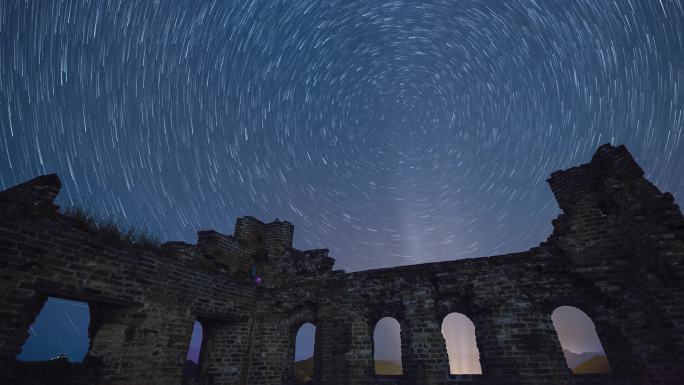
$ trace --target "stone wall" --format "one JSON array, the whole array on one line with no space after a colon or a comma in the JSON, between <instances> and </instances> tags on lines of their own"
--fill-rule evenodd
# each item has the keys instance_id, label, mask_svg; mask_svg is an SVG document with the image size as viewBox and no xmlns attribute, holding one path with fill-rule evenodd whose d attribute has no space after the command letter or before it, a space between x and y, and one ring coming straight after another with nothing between
<instances>
[{"instance_id":1,"label":"stone wall","mask_svg":"<svg viewBox=\"0 0 684 385\"><path fill-rule=\"evenodd\" d=\"M115 384L165 384L181 382L181 372L195 319L210 320L218 325L244 322L250 318L257 292L246 272L236 272L202 253L199 247L176 242L168 243L154 250L144 249L106 238L84 225L81 220L60 214L52 202L59 188L59 179L53 175L35 179L0 194L0 268L0 378L9 378L13 363L28 335L28 329L49 295L87 302L91 311L90 338L91 347L85 361L87 365L99 368L100 383ZM50 193L47 199L36 199L26 190Z\"/></svg>"},{"instance_id":2,"label":"stone wall","mask_svg":"<svg viewBox=\"0 0 684 385\"><path fill-rule=\"evenodd\" d=\"M232 237L212 231L198 232L198 246L171 241L154 250L131 244L112 244L58 211L53 201L60 188L57 176L43 176L0 194L0 376L11 379L21 365L15 361L30 325L48 295L87 301L91 311L91 348L83 365L98 384L178 384L194 321L201 320L205 332L197 384L288 384L293 380L294 340L299 326L308 321L316 325L315 384L680 384L684 374L684 220L671 195L660 191L643 177L643 172L624 147L600 146L590 163L552 174L548 181L563 213L553 222L554 230L545 243L528 251L513 254L350 273L333 270L334 261L325 249L304 251L292 249L293 225L283 221L264 223L252 217L238 218ZM562 305L576 306L592 318L613 372L599 375L574 375L568 370L551 317L553 310ZM445 343L440 331L443 318L452 312L463 313L474 322L483 375L450 376ZM403 376L375 376L373 356L373 330L376 322L387 315L396 318L401 326ZM264 282L256 286L249 272L253 267Z\"/></svg>"}]
</instances>

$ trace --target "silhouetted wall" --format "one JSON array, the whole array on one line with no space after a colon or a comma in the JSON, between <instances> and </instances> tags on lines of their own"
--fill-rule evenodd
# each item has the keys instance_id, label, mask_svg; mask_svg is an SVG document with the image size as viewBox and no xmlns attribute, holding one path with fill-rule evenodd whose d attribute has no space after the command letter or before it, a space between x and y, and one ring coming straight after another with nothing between
<instances>
[{"instance_id":1,"label":"silhouetted wall","mask_svg":"<svg viewBox=\"0 0 684 385\"><path fill-rule=\"evenodd\" d=\"M549 183L563 213L553 221L554 231L544 243L528 251L506 255L350 273L332 270L334 262L325 249L304 251L292 249L293 225L283 221L264 223L252 217L238 218L233 237L210 231L199 231L197 246L173 241L153 248L112 240L83 224L81 219L59 213L53 201L61 185L56 175L43 176L0 193L0 377L18 383L28 376L25 363L15 362L33 320L48 295L88 302L91 312L91 348L80 370L68 368L74 383L121 384L179 384L194 320L201 320L205 330L196 384L287 384L293 381L294 340L299 327L307 321L316 325L315 384L598 384L679 384L684 374L684 219L670 194L664 194L643 177L643 172L624 147L600 146L590 163L552 174ZM573 375L567 367L550 314L561 305L576 306L592 318L612 369L611 374ZM442 319L451 312L463 313L474 322L483 375L450 376L446 347L441 331ZM376 322L387 315L396 318L401 326L403 376L375 376L372 333ZM253 265L264 281L257 285L250 273Z\"/></svg>"}]
</instances>

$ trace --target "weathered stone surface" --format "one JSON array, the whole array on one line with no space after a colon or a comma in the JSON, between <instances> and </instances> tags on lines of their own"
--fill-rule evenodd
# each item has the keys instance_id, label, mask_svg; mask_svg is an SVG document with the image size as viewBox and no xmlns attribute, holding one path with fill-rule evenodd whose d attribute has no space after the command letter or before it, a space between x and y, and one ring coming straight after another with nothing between
<instances>
[{"instance_id":1,"label":"weathered stone surface","mask_svg":"<svg viewBox=\"0 0 684 385\"><path fill-rule=\"evenodd\" d=\"M154 249L111 243L59 212L53 202L61 184L55 175L40 177L0 193L0 377L7 384L27 383L27 364L15 361L31 325L48 295L88 302L91 313L91 347L83 365L60 369L59 381L70 375L72 383L118 384L179 384L194 320L201 320L205 334L196 384L288 384L292 379L295 335L305 321L317 325L314 383L326 384L680 384L684 375L684 220L670 193L662 193L643 177L643 172L624 147L600 146L590 163L552 174L549 183L563 213L553 221L554 230L546 242L528 251L507 255L348 273L332 270L334 262L325 249L304 251L292 249L293 225L283 221L264 223L252 217L239 218L232 236L210 231L199 231L197 246L173 241ZM575 306L592 317L614 373L602 375L573 375L566 365L550 316L554 309L564 305ZM450 376L445 345L440 329L443 318L453 311L465 314L474 322L483 375ZM382 377L374 375L372 334L376 321L389 315L400 321L404 375L398 377ZM257 286L250 274L253 267L264 282Z\"/></svg>"}]
</instances>

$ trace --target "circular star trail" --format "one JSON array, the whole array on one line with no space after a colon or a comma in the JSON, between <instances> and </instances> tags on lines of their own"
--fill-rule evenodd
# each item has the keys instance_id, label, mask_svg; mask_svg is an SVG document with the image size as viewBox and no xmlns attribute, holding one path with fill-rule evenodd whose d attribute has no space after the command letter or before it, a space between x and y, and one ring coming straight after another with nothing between
<instances>
[{"instance_id":1,"label":"circular star trail","mask_svg":"<svg viewBox=\"0 0 684 385\"><path fill-rule=\"evenodd\" d=\"M251 1L4 1L0 4L0 187L6 188L40 174L57 172L65 183L58 204L84 206L98 215L148 229L164 240L194 241L196 230L211 228L230 234L236 216L253 215L263 220L286 219L294 223L296 248L330 248L339 268L351 270L481 256L526 250L547 237L558 208L544 180L551 172L585 163L600 143L626 144L658 187L684 198L682 131L684 127L684 5L680 0L570 1L566 0L370 1L335 0Z\"/></svg>"}]
</instances>

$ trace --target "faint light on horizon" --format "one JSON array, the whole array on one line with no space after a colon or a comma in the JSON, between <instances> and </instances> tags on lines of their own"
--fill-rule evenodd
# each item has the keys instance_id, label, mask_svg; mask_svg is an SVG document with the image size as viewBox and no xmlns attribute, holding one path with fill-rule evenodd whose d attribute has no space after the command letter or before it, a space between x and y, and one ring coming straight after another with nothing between
<instances>
[{"instance_id":1,"label":"faint light on horizon","mask_svg":"<svg viewBox=\"0 0 684 385\"><path fill-rule=\"evenodd\" d=\"M442 331L446 344L451 374L482 374L482 371L479 358L479 351L477 347L475 331L475 327L471 320L465 315L458 313L451 313L444 318L442 325Z\"/></svg>"}]
</instances>

